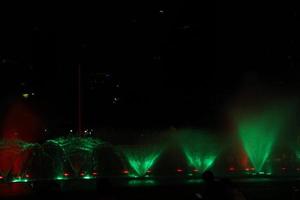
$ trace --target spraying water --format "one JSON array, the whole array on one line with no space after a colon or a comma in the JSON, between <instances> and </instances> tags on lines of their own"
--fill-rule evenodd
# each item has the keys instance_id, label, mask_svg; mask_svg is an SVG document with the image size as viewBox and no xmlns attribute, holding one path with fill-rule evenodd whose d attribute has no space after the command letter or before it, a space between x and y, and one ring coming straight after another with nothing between
<instances>
[{"instance_id":1,"label":"spraying water","mask_svg":"<svg viewBox=\"0 0 300 200\"><path fill-rule=\"evenodd\" d=\"M125 165L129 165L129 166L132 171L133 176L135 176L142 177L146 175L148 171L152 168L161 154L162 150L162 148L160 148L152 146L121 146L123 147L119 147L119 152L120 150Z\"/></svg>"},{"instance_id":2,"label":"spraying water","mask_svg":"<svg viewBox=\"0 0 300 200\"><path fill-rule=\"evenodd\" d=\"M57 179L62 178L61 175L67 176L71 175L70 172L63 172L63 170L68 170L68 167L71 167L71 173L76 176L83 176L83 178L87 178L91 176L92 172L98 165L98 160L96 156L96 150L105 144L104 142L98 139L92 138L86 137L88 138L80 137L61 137L54 140L49 140L45 143L54 145L60 149L56 152L50 157L58 158L56 159L57 167Z\"/></svg>"},{"instance_id":3,"label":"spraying water","mask_svg":"<svg viewBox=\"0 0 300 200\"><path fill-rule=\"evenodd\" d=\"M262 111L258 112L252 111L252 114L245 115L246 112L240 115L236 121L237 125L237 130L239 134L243 147L256 171L258 172L262 171L264 167L266 162L270 156L274 144L279 134L283 129L286 126L288 113L288 109L282 105L277 105L273 107L265 107Z\"/></svg>"},{"instance_id":4,"label":"spraying water","mask_svg":"<svg viewBox=\"0 0 300 200\"><path fill-rule=\"evenodd\" d=\"M29 143L19 140L4 140L0 141L0 176L5 177L8 181L12 180L10 181L16 182L23 179L28 178L27 172L30 165L30 163L32 155L32 149L38 144Z\"/></svg>"},{"instance_id":5,"label":"spraying water","mask_svg":"<svg viewBox=\"0 0 300 200\"><path fill-rule=\"evenodd\" d=\"M190 167L199 171L202 172L212 167L217 157L221 150L221 148L216 139L216 137L204 131L189 129L184 130L180 131L178 139L179 139L182 146L183 151L187 161Z\"/></svg>"}]
</instances>

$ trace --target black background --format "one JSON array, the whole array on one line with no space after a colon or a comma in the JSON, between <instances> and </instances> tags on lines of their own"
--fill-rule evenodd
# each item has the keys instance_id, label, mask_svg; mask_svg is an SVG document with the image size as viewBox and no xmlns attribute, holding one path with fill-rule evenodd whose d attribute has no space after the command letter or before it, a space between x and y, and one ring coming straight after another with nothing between
<instances>
[{"instance_id":1,"label":"black background","mask_svg":"<svg viewBox=\"0 0 300 200\"><path fill-rule=\"evenodd\" d=\"M298 55L298 28L299 14L292 3L264 4L253 1L240 3L226 2L218 2L214 5L202 5L186 1L166 4L161 3L137 4L132 2L108 4L91 4L85 3L65 5L6 6L2 6L0 47L1 87L1 108L3 119L9 106L17 100L26 101L50 127L75 127L77 122L77 78L78 67L80 63L82 74L82 104L84 127L135 127L154 128L176 126L194 126L207 128L217 128L222 125L222 118L232 100L247 88L255 87L258 91L265 87L276 92L288 91L298 97L299 82ZM33 91L35 95L25 100L21 93Z\"/></svg>"}]
</instances>

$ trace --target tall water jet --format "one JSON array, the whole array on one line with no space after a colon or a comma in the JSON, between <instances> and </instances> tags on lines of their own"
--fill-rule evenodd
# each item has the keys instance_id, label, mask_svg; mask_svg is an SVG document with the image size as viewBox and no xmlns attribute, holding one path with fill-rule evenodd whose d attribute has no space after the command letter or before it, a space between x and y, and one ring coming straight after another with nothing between
<instances>
[{"instance_id":1,"label":"tall water jet","mask_svg":"<svg viewBox=\"0 0 300 200\"><path fill-rule=\"evenodd\" d=\"M162 148L161 148L154 146L142 146L137 145L135 146L131 145L133 146L120 146L118 149L120 153L122 159L125 165L125 166L129 167L130 171L130 173L128 172L130 176L138 177L142 177L146 176L149 171L154 165L158 159L162 152Z\"/></svg>"},{"instance_id":2,"label":"tall water jet","mask_svg":"<svg viewBox=\"0 0 300 200\"><path fill-rule=\"evenodd\" d=\"M29 105L24 102L16 102L8 109L6 114L5 117L4 122L2 125L2 130L1 134L3 139L8 140L22 140L28 142L36 142L41 138L42 122L42 121L39 116Z\"/></svg>"},{"instance_id":3,"label":"tall water jet","mask_svg":"<svg viewBox=\"0 0 300 200\"><path fill-rule=\"evenodd\" d=\"M24 142L25 141L15 140L1 140L0 143L0 176L7 180L8 181L12 181L14 182L27 180L25 179L30 177L29 176L28 174L30 163L32 156L32 151L34 147L36 144Z\"/></svg>"},{"instance_id":4,"label":"tall water jet","mask_svg":"<svg viewBox=\"0 0 300 200\"><path fill-rule=\"evenodd\" d=\"M198 130L194 129L187 129L179 132L179 134L178 138L183 150L183 152L190 167L197 171L202 172L212 167L216 159L221 151L221 147L215 136L205 131Z\"/></svg>"},{"instance_id":5,"label":"tall water jet","mask_svg":"<svg viewBox=\"0 0 300 200\"><path fill-rule=\"evenodd\" d=\"M273 146L279 134L285 126L289 111L286 106L279 104L265 108L262 111L256 112L253 110L249 112L241 113L238 114L236 120L237 126L237 130L244 148L256 172L260 172L264 170L270 171L270 169L264 169L266 163L269 158L272 151Z\"/></svg>"},{"instance_id":6,"label":"tall water jet","mask_svg":"<svg viewBox=\"0 0 300 200\"><path fill-rule=\"evenodd\" d=\"M57 153L55 156L59 155L57 163L62 162L58 165L59 169L56 171L60 171L55 178L61 179L65 176L66 177L73 175L78 177L79 176L86 179L92 178L93 169L94 171L98 166L98 160L96 154L97 149L104 145L105 143L98 139L87 137L62 137L52 140L48 140L47 143L51 143L57 146L61 151L61 153Z\"/></svg>"}]
</instances>

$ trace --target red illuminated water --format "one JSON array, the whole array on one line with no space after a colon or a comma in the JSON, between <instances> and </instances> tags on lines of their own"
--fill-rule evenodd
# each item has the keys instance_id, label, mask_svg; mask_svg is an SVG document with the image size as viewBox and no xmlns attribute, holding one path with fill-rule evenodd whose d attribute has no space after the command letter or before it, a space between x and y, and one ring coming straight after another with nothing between
<instances>
[{"instance_id":1,"label":"red illuminated water","mask_svg":"<svg viewBox=\"0 0 300 200\"><path fill-rule=\"evenodd\" d=\"M9 174L13 177L19 176L23 174L25 166L31 153L31 151L26 147L25 142L34 142L38 141L41 135L42 124L40 119L36 113L28 105L23 102L17 102L10 107L7 112L4 120L1 125L2 128L0 134L0 142L3 141L0 145L0 175L5 177Z\"/></svg>"},{"instance_id":2,"label":"red illuminated water","mask_svg":"<svg viewBox=\"0 0 300 200\"><path fill-rule=\"evenodd\" d=\"M11 106L7 113L3 124L2 125L2 139L12 140L16 139L21 140L28 142L35 142L41 137L42 123L40 119L36 113L30 107L30 106L22 102L18 102Z\"/></svg>"}]
</instances>

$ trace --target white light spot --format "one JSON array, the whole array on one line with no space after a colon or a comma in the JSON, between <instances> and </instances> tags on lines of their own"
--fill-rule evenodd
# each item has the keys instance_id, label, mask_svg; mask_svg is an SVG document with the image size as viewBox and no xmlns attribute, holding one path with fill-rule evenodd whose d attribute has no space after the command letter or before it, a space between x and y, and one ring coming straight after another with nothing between
<instances>
[{"instance_id":1,"label":"white light spot","mask_svg":"<svg viewBox=\"0 0 300 200\"><path fill-rule=\"evenodd\" d=\"M30 95L28 93L24 93L23 92L22 97L26 99L29 98Z\"/></svg>"}]
</instances>

